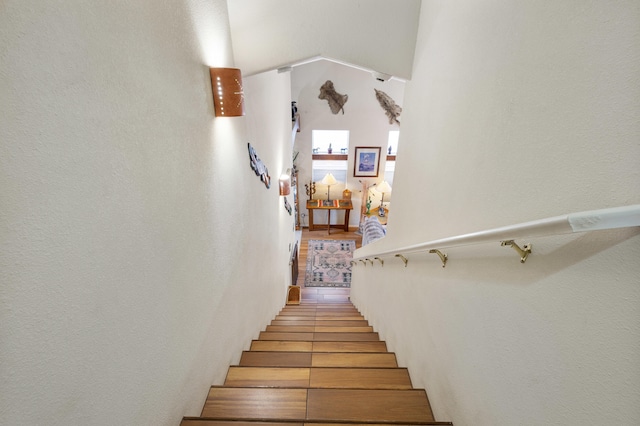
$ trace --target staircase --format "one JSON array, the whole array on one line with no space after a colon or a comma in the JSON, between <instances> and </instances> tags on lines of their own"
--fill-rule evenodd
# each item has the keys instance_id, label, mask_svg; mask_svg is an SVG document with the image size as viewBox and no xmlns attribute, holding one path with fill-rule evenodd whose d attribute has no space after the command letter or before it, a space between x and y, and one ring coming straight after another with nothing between
<instances>
[{"instance_id":1,"label":"staircase","mask_svg":"<svg viewBox=\"0 0 640 426\"><path fill-rule=\"evenodd\" d=\"M450 425L450 422L435 422L425 390L413 388L407 369L398 367L395 354L387 351L386 345L349 300L349 289L303 288L301 305L286 305L256 341L252 341L250 350L242 353L239 365L230 367L224 385L211 387L200 417L185 417L180 426L245 426L333 424Z\"/></svg>"}]
</instances>

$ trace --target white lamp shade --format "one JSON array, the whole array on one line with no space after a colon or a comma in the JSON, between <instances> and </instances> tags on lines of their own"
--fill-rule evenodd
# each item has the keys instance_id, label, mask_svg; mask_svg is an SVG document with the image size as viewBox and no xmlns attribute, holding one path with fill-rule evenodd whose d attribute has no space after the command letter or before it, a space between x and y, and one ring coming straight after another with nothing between
<instances>
[{"instance_id":1,"label":"white lamp shade","mask_svg":"<svg viewBox=\"0 0 640 426\"><path fill-rule=\"evenodd\" d=\"M328 173L321 181L322 184L327 185L334 185L338 183L338 182L335 178L331 173Z\"/></svg>"},{"instance_id":2,"label":"white lamp shade","mask_svg":"<svg viewBox=\"0 0 640 426\"><path fill-rule=\"evenodd\" d=\"M386 193L391 192L391 187L385 180L378 185L374 188L378 189L376 190L382 193Z\"/></svg>"}]
</instances>

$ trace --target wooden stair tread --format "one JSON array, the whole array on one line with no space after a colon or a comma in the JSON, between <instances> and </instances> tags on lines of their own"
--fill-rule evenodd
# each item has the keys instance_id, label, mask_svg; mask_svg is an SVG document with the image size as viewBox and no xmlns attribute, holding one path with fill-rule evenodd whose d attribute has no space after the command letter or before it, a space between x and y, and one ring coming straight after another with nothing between
<instances>
[{"instance_id":1,"label":"wooden stair tread","mask_svg":"<svg viewBox=\"0 0 640 426\"><path fill-rule=\"evenodd\" d=\"M394 353L385 352L383 353L362 353L344 352L340 353L310 352L300 352L244 351L239 362L240 366L284 367L367 367L390 368L397 367L397 361Z\"/></svg>"},{"instance_id":2,"label":"wooden stair tread","mask_svg":"<svg viewBox=\"0 0 640 426\"><path fill-rule=\"evenodd\" d=\"M326 316L322 317L322 320L366 320L362 315L342 315L334 316ZM306 316L297 314L299 315L276 315L275 320L308 320L311 318L317 318L314 316Z\"/></svg>"},{"instance_id":3,"label":"wooden stair tread","mask_svg":"<svg viewBox=\"0 0 640 426\"><path fill-rule=\"evenodd\" d=\"M410 422L425 422L434 421L428 399L424 390L362 390L308 389L308 397L307 418L328 421L356 421L379 422L393 421Z\"/></svg>"},{"instance_id":4,"label":"wooden stair tread","mask_svg":"<svg viewBox=\"0 0 640 426\"><path fill-rule=\"evenodd\" d=\"M321 341L314 341L311 349L315 352L387 352L386 342L378 340L376 341Z\"/></svg>"},{"instance_id":5,"label":"wooden stair tread","mask_svg":"<svg viewBox=\"0 0 640 426\"><path fill-rule=\"evenodd\" d=\"M307 420L337 422L405 422L409 423L434 421L428 399L424 390L364 390L342 389L291 389L269 388L240 388L212 387L203 408L202 417L243 420L247 419L262 420L269 419L303 421Z\"/></svg>"},{"instance_id":6,"label":"wooden stair tread","mask_svg":"<svg viewBox=\"0 0 640 426\"><path fill-rule=\"evenodd\" d=\"M266 327L265 331L270 332L308 332L313 333L315 330L315 325L270 325Z\"/></svg>"},{"instance_id":7,"label":"wooden stair tread","mask_svg":"<svg viewBox=\"0 0 640 426\"><path fill-rule=\"evenodd\" d=\"M370 326L366 320L322 320L310 319L308 320L272 320L270 325L275 326L286 326L290 325L299 326L328 326L351 327L363 327Z\"/></svg>"},{"instance_id":8,"label":"wooden stair tread","mask_svg":"<svg viewBox=\"0 0 640 426\"><path fill-rule=\"evenodd\" d=\"M343 333L329 332L314 332L314 341L379 341L379 336L377 332L350 333L350 332Z\"/></svg>"},{"instance_id":9,"label":"wooden stair tread","mask_svg":"<svg viewBox=\"0 0 640 426\"><path fill-rule=\"evenodd\" d=\"M303 315L315 314L338 313L360 314L360 311L354 307L350 305L334 305L336 306L329 305L325 306L319 305L308 306L303 304L294 306L289 304L278 312L285 314L287 313L292 314L299 313Z\"/></svg>"},{"instance_id":10,"label":"wooden stair tread","mask_svg":"<svg viewBox=\"0 0 640 426\"><path fill-rule=\"evenodd\" d=\"M271 422L263 421L246 421L224 420L214 420L216 419L197 417L199 418L189 417L185 417L180 424L180 426L304 426L304 422L281 422L275 421Z\"/></svg>"},{"instance_id":11,"label":"wooden stair tread","mask_svg":"<svg viewBox=\"0 0 640 426\"><path fill-rule=\"evenodd\" d=\"M330 388L369 389L413 389L408 371L404 368L310 368L310 388Z\"/></svg>"},{"instance_id":12,"label":"wooden stair tread","mask_svg":"<svg viewBox=\"0 0 640 426\"><path fill-rule=\"evenodd\" d=\"M299 367L295 368L287 367L264 367L242 366L231 366L228 371L224 386L237 387L269 387L308 388L310 384L310 367Z\"/></svg>"},{"instance_id":13,"label":"wooden stair tread","mask_svg":"<svg viewBox=\"0 0 640 426\"><path fill-rule=\"evenodd\" d=\"M270 352L244 351L241 356L239 365L244 366L286 367L310 367L312 364L312 352Z\"/></svg>"},{"instance_id":14,"label":"wooden stair tread","mask_svg":"<svg viewBox=\"0 0 640 426\"><path fill-rule=\"evenodd\" d=\"M259 333L259 340L278 340L301 341L379 341L379 336L377 332L278 332L264 331Z\"/></svg>"},{"instance_id":15,"label":"wooden stair tread","mask_svg":"<svg viewBox=\"0 0 640 426\"><path fill-rule=\"evenodd\" d=\"M343 326L328 326L306 325L268 325L265 331L270 332L373 332L373 328L370 326L359 326L355 327Z\"/></svg>"},{"instance_id":16,"label":"wooden stair tread","mask_svg":"<svg viewBox=\"0 0 640 426\"><path fill-rule=\"evenodd\" d=\"M372 422L342 422L340 423L336 422L326 423L321 421L307 420L300 422L291 421L283 422L278 421L244 420L240 421L236 420L217 420L212 418L198 417L185 417L179 426L387 426L391 425L398 426L411 426L420 425L451 426L452 422L442 422L438 421L428 422L411 422L413 423L393 422L378 423Z\"/></svg>"},{"instance_id":17,"label":"wooden stair tread","mask_svg":"<svg viewBox=\"0 0 640 426\"><path fill-rule=\"evenodd\" d=\"M387 353L312 353L312 367L379 367L383 368L388 367L398 367L395 354L386 352Z\"/></svg>"},{"instance_id":18,"label":"wooden stair tread","mask_svg":"<svg viewBox=\"0 0 640 426\"><path fill-rule=\"evenodd\" d=\"M331 341L323 342L299 341L263 340L252 340L250 351L272 351L295 352L387 352L386 342L382 341L340 342Z\"/></svg>"},{"instance_id":19,"label":"wooden stair tread","mask_svg":"<svg viewBox=\"0 0 640 426\"><path fill-rule=\"evenodd\" d=\"M250 349L252 351L272 351L295 352L311 352L313 349L313 342L307 341L288 341L274 340L270 341L260 340L253 340Z\"/></svg>"},{"instance_id":20,"label":"wooden stair tread","mask_svg":"<svg viewBox=\"0 0 640 426\"><path fill-rule=\"evenodd\" d=\"M212 387L205 403L202 413L202 417L211 417L233 419L262 419L301 420L306 419L307 403L307 389L250 388L228 388Z\"/></svg>"},{"instance_id":21,"label":"wooden stair tread","mask_svg":"<svg viewBox=\"0 0 640 426\"><path fill-rule=\"evenodd\" d=\"M357 389L412 389L411 383L408 371L404 368L348 368L300 367L296 368L286 367L269 367L233 366L229 369L224 386L235 387L273 387L304 388L334 388Z\"/></svg>"},{"instance_id":22,"label":"wooden stair tread","mask_svg":"<svg viewBox=\"0 0 640 426\"><path fill-rule=\"evenodd\" d=\"M299 332L260 332L259 336L259 340L279 340L302 341L314 341L314 333L312 332L305 333Z\"/></svg>"}]
</instances>

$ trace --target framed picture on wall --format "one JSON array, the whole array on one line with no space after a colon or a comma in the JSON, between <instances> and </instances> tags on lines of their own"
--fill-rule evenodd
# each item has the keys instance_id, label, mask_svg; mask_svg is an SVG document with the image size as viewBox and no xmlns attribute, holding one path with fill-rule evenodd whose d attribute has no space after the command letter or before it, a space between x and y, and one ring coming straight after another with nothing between
<instances>
[{"instance_id":1,"label":"framed picture on wall","mask_svg":"<svg viewBox=\"0 0 640 426\"><path fill-rule=\"evenodd\" d=\"M355 147L354 177L377 177L379 172L379 165L380 161L381 147Z\"/></svg>"}]
</instances>

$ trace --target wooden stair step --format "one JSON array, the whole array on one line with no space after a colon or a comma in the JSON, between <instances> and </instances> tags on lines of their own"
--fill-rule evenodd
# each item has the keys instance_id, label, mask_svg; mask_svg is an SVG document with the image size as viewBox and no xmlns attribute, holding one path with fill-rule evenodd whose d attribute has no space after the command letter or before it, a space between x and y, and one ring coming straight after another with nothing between
<instances>
[{"instance_id":1,"label":"wooden stair step","mask_svg":"<svg viewBox=\"0 0 640 426\"><path fill-rule=\"evenodd\" d=\"M312 332L305 333L299 332L260 332L259 336L259 340L278 340L301 341L314 341L314 333Z\"/></svg>"},{"instance_id":2,"label":"wooden stair step","mask_svg":"<svg viewBox=\"0 0 640 426\"><path fill-rule=\"evenodd\" d=\"M338 326L297 325L268 325L265 331L270 332L373 332L373 328L370 326L360 326L356 327Z\"/></svg>"},{"instance_id":3,"label":"wooden stair step","mask_svg":"<svg viewBox=\"0 0 640 426\"><path fill-rule=\"evenodd\" d=\"M259 333L259 340L278 340L301 341L379 341L379 336L377 332L275 332L265 331Z\"/></svg>"},{"instance_id":4,"label":"wooden stair step","mask_svg":"<svg viewBox=\"0 0 640 426\"><path fill-rule=\"evenodd\" d=\"M412 423L417 422L429 422L434 420L428 399L425 390L345 390L323 389L308 389L308 395L307 418L325 421L350 421L387 422L391 421Z\"/></svg>"},{"instance_id":5,"label":"wooden stair step","mask_svg":"<svg viewBox=\"0 0 640 426\"><path fill-rule=\"evenodd\" d=\"M346 304L324 303L315 303L313 304L287 305L285 305L281 310L335 310L358 310L353 304Z\"/></svg>"},{"instance_id":6,"label":"wooden stair step","mask_svg":"<svg viewBox=\"0 0 640 426\"><path fill-rule=\"evenodd\" d=\"M266 340L252 340L250 351L268 351L291 352L387 352L386 342L381 341L345 342L329 342L294 341Z\"/></svg>"},{"instance_id":7,"label":"wooden stair step","mask_svg":"<svg viewBox=\"0 0 640 426\"><path fill-rule=\"evenodd\" d=\"M394 353L312 353L312 367L374 367L389 368L398 367L396 358Z\"/></svg>"},{"instance_id":8,"label":"wooden stair step","mask_svg":"<svg viewBox=\"0 0 640 426\"><path fill-rule=\"evenodd\" d=\"M329 326L352 327L365 327L369 326L368 321L364 320L336 320L316 319L314 326Z\"/></svg>"},{"instance_id":9,"label":"wooden stair step","mask_svg":"<svg viewBox=\"0 0 640 426\"><path fill-rule=\"evenodd\" d=\"M366 320L362 315L353 314L353 315L328 316L323 316L321 320ZM297 314L299 315L276 315L275 320L297 320L295 321L304 320L310 320L310 318L317 318L314 316L304 316Z\"/></svg>"},{"instance_id":10,"label":"wooden stair step","mask_svg":"<svg viewBox=\"0 0 640 426\"><path fill-rule=\"evenodd\" d=\"M422 425L451 426L452 422L441 422L437 421L429 422L417 422L410 423L395 422L375 423L356 422L326 423L318 421L306 420L303 422L296 422L290 421L286 422L272 421L250 420L236 421L238 420L218 420L210 418L200 417L185 417L180 424L180 426L387 426L391 425L398 426L409 426Z\"/></svg>"},{"instance_id":11,"label":"wooden stair step","mask_svg":"<svg viewBox=\"0 0 640 426\"><path fill-rule=\"evenodd\" d=\"M240 388L212 387L203 408L202 417L233 420L276 420L345 422L404 422L414 424L418 422L430 422L434 421L425 390L365 390L343 389L292 389L270 388Z\"/></svg>"},{"instance_id":12,"label":"wooden stair step","mask_svg":"<svg viewBox=\"0 0 640 426\"><path fill-rule=\"evenodd\" d=\"M287 305L289 306L283 309L278 313L281 315L318 315L322 316L343 315L359 315L360 313L357 309L353 308L335 309L323 309L319 308L315 309L308 309L295 307L291 307L294 305Z\"/></svg>"},{"instance_id":13,"label":"wooden stair step","mask_svg":"<svg viewBox=\"0 0 640 426\"><path fill-rule=\"evenodd\" d=\"M307 389L250 388L234 388L212 387L206 400L201 416L208 417L243 420L244 419L253 419L262 420L267 419L290 420L302 420L306 419L307 403Z\"/></svg>"},{"instance_id":14,"label":"wooden stair step","mask_svg":"<svg viewBox=\"0 0 640 426\"><path fill-rule=\"evenodd\" d=\"M309 319L316 320L314 319L325 320L331 320L337 317L355 317L359 318L363 316L358 312L345 311L341 312L333 312L333 311L324 313L320 312L303 312L299 311L291 312L286 312L282 311L284 312L280 312L275 316L279 317L283 317L285 319L293 317L298 318L309 320Z\"/></svg>"},{"instance_id":15,"label":"wooden stair step","mask_svg":"<svg viewBox=\"0 0 640 426\"><path fill-rule=\"evenodd\" d=\"M235 387L277 387L300 388L308 388L310 384L310 376L311 368L268 367L231 366L228 371L224 386Z\"/></svg>"},{"instance_id":16,"label":"wooden stair step","mask_svg":"<svg viewBox=\"0 0 640 426\"><path fill-rule=\"evenodd\" d=\"M303 388L336 388L359 389L411 389L412 387L407 369L403 368L319 368L261 367L239 366L231 366L228 371L224 386L233 387L268 387Z\"/></svg>"},{"instance_id":17,"label":"wooden stair step","mask_svg":"<svg viewBox=\"0 0 640 426\"><path fill-rule=\"evenodd\" d=\"M315 325L270 325L266 327L265 331L270 332L308 332L313 333L315 330Z\"/></svg>"},{"instance_id":18,"label":"wooden stair step","mask_svg":"<svg viewBox=\"0 0 640 426\"><path fill-rule=\"evenodd\" d=\"M272 320L270 324L271 325L284 325L305 326L315 326L317 322L313 319L309 319L311 320Z\"/></svg>"},{"instance_id":19,"label":"wooden stair step","mask_svg":"<svg viewBox=\"0 0 640 426\"><path fill-rule=\"evenodd\" d=\"M324 342L314 341L312 347L313 352L386 352L387 350L386 342L377 340L378 341L357 341L359 342L349 341L340 342L332 341L326 341Z\"/></svg>"},{"instance_id":20,"label":"wooden stair step","mask_svg":"<svg viewBox=\"0 0 640 426\"><path fill-rule=\"evenodd\" d=\"M377 332L352 333L320 332L315 332L313 337L314 337L313 341L379 341L379 336Z\"/></svg>"},{"instance_id":21,"label":"wooden stair step","mask_svg":"<svg viewBox=\"0 0 640 426\"><path fill-rule=\"evenodd\" d=\"M395 354L387 352L383 353L350 353L300 352L275 352L243 351L239 364L241 366L282 367L370 367L389 368L398 367Z\"/></svg>"},{"instance_id":22,"label":"wooden stair step","mask_svg":"<svg viewBox=\"0 0 640 426\"><path fill-rule=\"evenodd\" d=\"M263 351L286 352L309 352L313 351L313 342L309 341L288 341L274 340L270 341L262 340L253 340L250 347L250 351Z\"/></svg>"},{"instance_id":23,"label":"wooden stair step","mask_svg":"<svg viewBox=\"0 0 640 426\"><path fill-rule=\"evenodd\" d=\"M199 417L197 418L189 417L185 417L180 424L180 426L304 426L304 422L275 422L253 421L218 420Z\"/></svg>"},{"instance_id":24,"label":"wooden stair step","mask_svg":"<svg viewBox=\"0 0 640 426\"><path fill-rule=\"evenodd\" d=\"M408 371L406 368L311 368L309 388L338 388L361 389L413 389Z\"/></svg>"},{"instance_id":25,"label":"wooden stair step","mask_svg":"<svg viewBox=\"0 0 640 426\"><path fill-rule=\"evenodd\" d=\"M311 367L312 363L311 357L313 353L309 352L264 352L244 351L241 356L239 365L244 366L284 367Z\"/></svg>"},{"instance_id":26,"label":"wooden stair step","mask_svg":"<svg viewBox=\"0 0 640 426\"><path fill-rule=\"evenodd\" d=\"M373 332L373 327L369 326L340 326L336 325L326 326L322 326L316 325L314 331L315 333L332 332L340 333L349 332L364 333Z\"/></svg>"}]
</instances>

